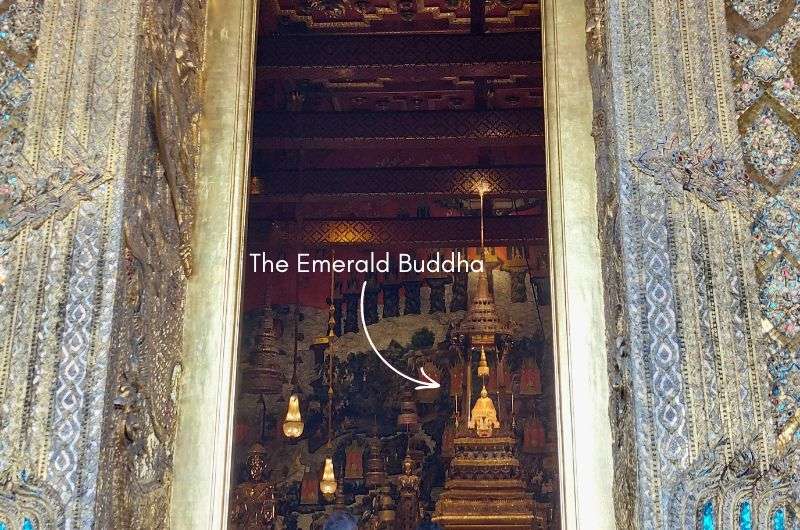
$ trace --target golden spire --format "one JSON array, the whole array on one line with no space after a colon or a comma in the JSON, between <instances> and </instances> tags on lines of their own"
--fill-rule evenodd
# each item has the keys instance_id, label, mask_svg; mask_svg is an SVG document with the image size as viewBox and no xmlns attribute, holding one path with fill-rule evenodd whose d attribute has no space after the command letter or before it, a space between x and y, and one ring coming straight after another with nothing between
<instances>
[{"instance_id":1,"label":"golden spire","mask_svg":"<svg viewBox=\"0 0 800 530\"><path fill-rule=\"evenodd\" d=\"M471 346L484 346L494 348L497 336L510 335L510 329L507 323L499 316L494 299L489 289L487 272L479 272L476 292L471 301L466 315L459 325L458 331L470 337Z\"/></svg>"},{"instance_id":2,"label":"golden spire","mask_svg":"<svg viewBox=\"0 0 800 530\"><path fill-rule=\"evenodd\" d=\"M485 346L481 345L481 350L480 357L477 370L478 376L483 378L488 377L490 372L484 347Z\"/></svg>"},{"instance_id":3,"label":"golden spire","mask_svg":"<svg viewBox=\"0 0 800 530\"><path fill-rule=\"evenodd\" d=\"M471 417L468 424L468 428L474 428L478 437L491 437L494 429L500 429L500 423L497 417L497 413L492 400L488 395L485 384L482 389L480 397L476 402L472 410Z\"/></svg>"}]
</instances>

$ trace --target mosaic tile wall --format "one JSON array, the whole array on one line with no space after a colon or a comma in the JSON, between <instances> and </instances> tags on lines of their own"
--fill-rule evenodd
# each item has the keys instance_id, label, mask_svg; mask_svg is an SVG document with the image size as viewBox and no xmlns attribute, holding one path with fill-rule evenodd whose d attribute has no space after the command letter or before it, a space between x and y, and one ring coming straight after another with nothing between
<instances>
[{"instance_id":1,"label":"mosaic tile wall","mask_svg":"<svg viewBox=\"0 0 800 530\"><path fill-rule=\"evenodd\" d=\"M21 152L24 141L24 125L31 97L39 28L41 18L42 0L22 0L14 2L5 1L0 3L0 229L3 222L3 206L11 202L18 193L18 183L11 166L11 159Z\"/></svg>"},{"instance_id":2,"label":"mosaic tile wall","mask_svg":"<svg viewBox=\"0 0 800 530\"><path fill-rule=\"evenodd\" d=\"M594 135L597 140L599 188L602 198L604 261L608 281L611 403L615 442L615 481L626 494L614 493L618 527L623 529L739 528L742 499L753 499L748 509L753 520L763 521L790 503L788 493L800 480L797 471L777 449L773 401L798 394L786 384L774 391L775 380L791 379L788 368L797 314L786 222L765 222L780 211L768 201L787 197L800 153L800 135L794 119L796 88L784 72L794 45L788 34L771 39L772 50L759 50L773 33L752 29L758 18L771 19L767 12L751 9L753 1L713 0L589 0L588 47L594 92ZM787 361L781 366L776 352L764 351L762 304L769 312L771 333L785 335L780 343ZM756 231L783 235L769 238L784 261L770 262L752 237L754 211L759 213ZM763 4L794 28L794 0ZM745 39L733 44L735 69L731 69L729 26L737 23Z\"/></svg>"},{"instance_id":3,"label":"mosaic tile wall","mask_svg":"<svg viewBox=\"0 0 800 530\"><path fill-rule=\"evenodd\" d=\"M7 228L7 214L12 203L19 199L18 180L13 167L12 161L21 151L24 144L24 125L31 97L38 37L42 6L42 0L25 0L13 2L7 0L0 2L0 233ZM0 242L0 294L8 274L7 267L8 246Z\"/></svg>"},{"instance_id":4,"label":"mosaic tile wall","mask_svg":"<svg viewBox=\"0 0 800 530\"><path fill-rule=\"evenodd\" d=\"M800 84L800 2L771 0L735 0L727 5L736 113L743 146L746 173L753 186L755 219L752 229L764 330L768 338L768 365L772 384L770 397L777 431L781 429L797 410L800 403Z\"/></svg>"}]
</instances>

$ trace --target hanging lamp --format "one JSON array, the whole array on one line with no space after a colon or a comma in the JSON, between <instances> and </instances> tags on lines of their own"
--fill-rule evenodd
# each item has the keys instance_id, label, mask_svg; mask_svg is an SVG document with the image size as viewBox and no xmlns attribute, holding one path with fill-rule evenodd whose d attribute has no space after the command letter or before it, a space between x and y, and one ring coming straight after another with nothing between
<instances>
[{"instance_id":1,"label":"hanging lamp","mask_svg":"<svg viewBox=\"0 0 800 530\"><path fill-rule=\"evenodd\" d=\"M287 411L283 425L283 432L286 437L290 439L297 439L303 434L304 428L304 423L302 419L300 408L300 397L297 390L298 339L299 339L298 321L299 307L299 279L297 273L295 276L295 302L293 324L294 337L293 358L293 367L291 383L292 393L289 398Z\"/></svg>"},{"instance_id":2,"label":"hanging lamp","mask_svg":"<svg viewBox=\"0 0 800 530\"><path fill-rule=\"evenodd\" d=\"M320 491L328 502L332 501L337 490L337 481L335 475L333 463L333 452L332 448L333 428L332 419L334 391L333 385L334 369L334 337L335 335L332 323L335 321L332 315L329 320L328 336L329 340L328 355L329 359L328 376L328 441L327 446L330 456L326 457L324 465L322 479L320 482ZM334 295L334 273L331 269L331 288L330 292L331 308ZM331 263L334 258L334 253L332 252Z\"/></svg>"}]
</instances>

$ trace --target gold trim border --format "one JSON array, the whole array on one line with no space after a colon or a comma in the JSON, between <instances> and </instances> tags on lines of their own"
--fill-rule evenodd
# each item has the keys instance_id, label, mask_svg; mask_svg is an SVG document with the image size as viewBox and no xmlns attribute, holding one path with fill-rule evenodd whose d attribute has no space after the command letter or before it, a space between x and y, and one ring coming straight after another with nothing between
<instances>
[{"instance_id":1,"label":"gold trim border","mask_svg":"<svg viewBox=\"0 0 800 530\"><path fill-rule=\"evenodd\" d=\"M250 143L253 71L256 31L256 0L209 0L206 36L204 115L201 125L201 157L198 184L197 219L194 236L196 271L188 283L184 341L184 373L179 407L181 412L175 448L171 525L172 529L227 529L227 509L231 471L231 438L239 328ZM614 530L612 440L608 410L609 394L597 210L597 179L592 134L592 102L585 43L586 12L582 0L544 0L542 4L550 245L556 366L562 529Z\"/></svg>"},{"instance_id":2,"label":"gold trim border","mask_svg":"<svg viewBox=\"0 0 800 530\"><path fill-rule=\"evenodd\" d=\"M548 209L556 381L556 399L558 412L561 524L562 529L608 530L616 528L613 498L613 463L609 403L610 393L606 351L602 269L599 233L594 141L591 135L593 105L586 49L586 12L583 0L543 0L542 5L548 192Z\"/></svg>"},{"instance_id":3,"label":"gold trim border","mask_svg":"<svg viewBox=\"0 0 800 530\"><path fill-rule=\"evenodd\" d=\"M205 42L203 114L200 125L201 152L198 172L196 218L193 237L195 272L187 283L183 346L183 373L179 403L180 414L175 446L170 522L171 529L223 529L227 527L227 510L231 472L232 427L241 304L250 152L257 7L255 0L208 0Z\"/></svg>"}]
</instances>

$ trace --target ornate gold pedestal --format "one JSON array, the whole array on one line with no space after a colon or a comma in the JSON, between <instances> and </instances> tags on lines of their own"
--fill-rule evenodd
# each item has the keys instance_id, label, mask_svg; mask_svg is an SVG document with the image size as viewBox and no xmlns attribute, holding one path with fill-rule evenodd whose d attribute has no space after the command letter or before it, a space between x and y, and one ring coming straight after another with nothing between
<instances>
[{"instance_id":1,"label":"ornate gold pedestal","mask_svg":"<svg viewBox=\"0 0 800 530\"><path fill-rule=\"evenodd\" d=\"M525 490L521 475L520 463L515 454L516 439L501 432L492 437L479 438L473 432L461 432L454 441L455 455L451 463L445 487L437 502L433 520L448 530L514 530L538 528L534 526L534 504L530 495Z\"/></svg>"}]
</instances>

